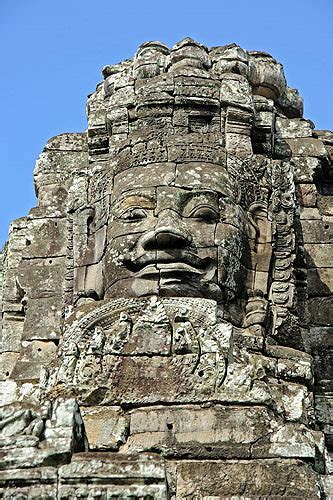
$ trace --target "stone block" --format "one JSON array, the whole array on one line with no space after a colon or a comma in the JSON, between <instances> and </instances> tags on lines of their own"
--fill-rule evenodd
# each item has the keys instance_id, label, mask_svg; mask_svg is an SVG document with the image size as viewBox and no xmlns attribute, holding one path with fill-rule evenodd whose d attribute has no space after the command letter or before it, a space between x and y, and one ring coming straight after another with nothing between
<instances>
[{"instance_id":1,"label":"stone block","mask_svg":"<svg viewBox=\"0 0 333 500\"><path fill-rule=\"evenodd\" d=\"M333 245L332 243L325 243L327 244L321 243L310 243L304 245L307 264L309 268L333 268L333 261L332 257Z\"/></svg>"},{"instance_id":2,"label":"stone block","mask_svg":"<svg viewBox=\"0 0 333 500\"><path fill-rule=\"evenodd\" d=\"M294 179L296 183L313 183L315 174L319 172L321 168L321 161L319 158L311 157L299 157L293 156L294 170Z\"/></svg>"},{"instance_id":3,"label":"stone block","mask_svg":"<svg viewBox=\"0 0 333 500\"><path fill-rule=\"evenodd\" d=\"M22 257L29 258L35 257L40 258L47 258L49 259L53 257L65 255L66 253L66 245L65 230L66 221L61 218L58 219L54 218L49 219L36 219L29 221L28 228L26 235L26 248L22 253Z\"/></svg>"},{"instance_id":4,"label":"stone block","mask_svg":"<svg viewBox=\"0 0 333 500\"><path fill-rule=\"evenodd\" d=\"M231 153L237 153L237 156L240 157L244 156L245 157L250 155L253 153L252 146L251 138L247 135L243 134L228 132L226 135L226 150Z\"/></svg>"},{"instance_id":5,"label":"stone block","mask_svg":"<svg viewBox=\"0 0 333 500\"><path fill-rule=\"evenodd\" d=\"M250 51L249 75L249 80L254 88L253 91L255 94L274 99L278 97L286 88L286 82L282 65L280 64L267 53L259 51Z\"/></svg>"},{"instance_id":6,"label":"stone block","mask_svg":"<svg viewBox=\"0 0 333 500\"><path fill-rule=\"evenodd\" d=\"M175 163L164 163L154 164L144 167L140 167L132 168L125 176L120 174L115 177L114 181L113 198L118 198L120 194L133 189L163 185L171 184L175 177Z\"/></svg>"},{"instance_id":7,"label":"stone block","mask_svg":"<svg viewBox=\"0 0 333 500\"><path fill-rule=\"evenodd\" d=\"M30 342L23 341L20 355L11 374L11 379L18 381L32 381L39 382L41 366L47 366L55 359L57 352L57 347L53 341L45 341L35 340Z\"/></svg>"},{"instance_id":8,"label":"stone block","mask_svg":"<svg viewBox=\"0 0 333 500\"><path fill-rule=\"evenodd\" d=\"M48 451L45 449L39 449L37 446L38 438L31 440L29 435L28 437L24 437L24 442L19 442L15 439L11 439L12 443L11 445L5 446L2 438L0 442L2 450L2 454L1 467L4 469L9 469L37 467L44 464L48 466L47 462L50 456ZM58 452L60 457L62 450L59 448Z\"/></svg>"},{"instance_id":9,"label":"stone block","mask_svg":"<svg viewBox=\"0 0 333 500\"><path fill-rule=\"evenodd\" d=\"M72 133L62 133L57 135L53 137L48 140L45 146L45 150L50 151L56 150L63 151L86 151L87 149L86 140L86 136L85 132L79 133L70 132Z\"/></svg>"},{"instance_id":10,"label":"stone block","mask_svg":"<svg viewBox=\"0 0 333 500\"><path fill-rule=\"evenodd\" d=\"M305 384L311 384L313 380L312 367L312 357L308 354L302 351L282 346L271 346L267 345L266 352L278 360L275 368L276 378L293 381L301 381Z\"/></svg>"},{"instance_id":11,"label":"stone block","mask_svg":"<svg viewBox=\"0 0 333 500\"><path fill-rule=\"evenodd\" d=\"M169 161L182 163L195 162L213 163L221 165L225 165L226 161L226 157L225 150L218 141L214 143L210 141L198 142L194 142L193 139L184 139L181 141L176 142L176 140L168 146L168 159Z\"/></svg>"},{"instance_id":12,"label":"stone block","mask_svg":"<svg viewBox=\"0 0 333 500\"><path fill-rule=\"evenodd\" d=\"M318 208L300 207L299 210L300 218L301 222L303 220L322 220L322 216Z\"/></svg>"},{"instance_id":13,"label":"stone block","mask_svg":"<svg viewBox=\"0 0 333 500\"><path fill-rule=\"evenodd\" d=\"M329 195L324 195L318 194L318 203L317 201L319 211L322 215L333 216L333 196Z\"/></svg>"},{"instance_id":14,"label":"stone block","mask_svg":"<svg viewBox=\"0 0 333 500\"><path fill-rule=\"evenodd\" d=\"M332 476L324 475L326 476L322 476L322 480L323 486L324 495L329 499L329 498L333 497L333 478Z\"/></svg>"},{"instance_id":15,"label":"stone block","mask_svg":"<svg viewBox=\"0 0 333 500\"><path fill-rule=\"evenodd\" d=\"M59 338L61 332L62 310L62 296L56 295L57 296L32 299L30 299L28 305L26 313L26 318L24 323L23 336L23 340L44 339L55 340Z\"/></svg>"},{"instance_id":16,"label":"stone block","mask_svg":"<svg viewBox=\"0 0 333 500\"><path fill-rule=\"evenodd\" d=\"M297 362L305 362L310 363L312 359L309 354L300 350L281 345L268 345L267 343L266 349L266 353L270 356L279 359L293 360Z\"/></svg>"},{"instance_id":17,"label":"stone block","mask_svg":"<svg viewBox=\"0 0 333 500\"><path fill-rule=\"evenodd\" d=\"M299 138L312 137L312 132L314 127L312 122L308 120L295 118L296 119L292 119L277 117L275 124L275 129L276 137L286 139L295 138Z\"/></svg>"},{"instance_id":18,"label":"stone block","mask_svg":"<svg viewBox=\"0 0 333 500\"><path fill-rule=\"evenodd\" d=\"M332 394L330 393L324 393L320 394L317 394L315 398L316 410L316 415L318 419L321 423L328 424L332 424L333 399Z\"/></svg>"},{"instance_id":19,"label":"stone block","mask_svg":"<svg viewBox=\"0 0 333 500\"><path fill-rule=\"evenodd\" d=\"M278 428L269 435L254 443L252 447L252 456L256 458L276 457L291 458L301 458L315 460L318 450L322 455L324 451L324 437L322 433L309 430L304 425L296 424L288 424Z\"/></svg>"},{"instance_id":20,"label":"stone block","mask_svg":"<svg viewBox=\"0 0 333 500\"><path fill-rule=\"evenodd\" d=\"M316 207L317 203L317 197L318 193L315 184L298 184L296 187L296 197L297 201L301 207Z\"/></svg>"},{"instance_id":21,"label":"stone block","mask_svg":"<svg viewBox=\"0 0 333 500\"><path fill-rule=\"evenodd\" d=\"M75 266L82 266L95 264L100 262L105 250L106 240L106 231L107 227L106 224L96 230L92 233L90 233L88 227L90 218L88 216L87 223L87 235L86 239L87 243L83 245L84 249L83 252L81 245L75 245Z\"/></svg>"},{"instance_id":22,"label":"stone block","mask_svg":"<svg viewBox=\"0 0 333 500\"><path fill-rule=\"evenodd\" d=\"M328 384L332 383L333 379L332 373L333 359L333 336L331 331L330 337L326 336L321 336L322 341L320 345L313 345L312 350L314 358L314 369L316 380L325 385L328 381ZM328 390L324 389L324 393L328 393Z\"/></svg>"},{"instance_id":23,"label":"stone block","mask_svg":"<svg viewBox=\"0 0 333 500\"><path fill-rule=\"evenodd\" d=\"M30 211L30 215L34 218L50 217L55 218L64 217L66 214L66 205L68 193L67 185L50 184L45 185L41 185L39 189L38 196L38 207L34 208Z\"/></svg>"},{"instance_id":24,"label":"stone block","mask_svg":"<svg viewBox=\"0 0 333 500\"><path fill-rule=\"evenodd\" d=\"M37 195L42 187L43 186L58 184L63 186L66 190L70 188L71 180L73 173L78 172L83 172L87 169L88 157L87 152L77 151L78 152L63 150L45 150L42 152L37 160L34 172L34 182ZM41 214L39 210L37 212L37 217L39 218Z\"/></svg>"},{"instance_id":25,"label":"stone block","mask_svg":"<svg viewBox=\"0 0 333 500\"><path fill-rule=\"evenodd\" d=\"M1 350L8 352L20 352L24 323L24 317L20 314L10 313L4 312L3 315L2 327Z\"/></svg>"},{"instance_id":26,"label":"stone block","mask_svg":"<svg viewBox=\"0 0 333 500\"><path fill-rule=\"evenodd\" d=\"M304 340L304 344L305 348L310 350L313 348L322 347L326 345L330 346L333 345L333 326L328 327L314 327L310 328L309 334L303 336Z\"/></svg>"},{"instance_id":27,"label":"stone block","mask_svg":"<svg viewBox=\"0 0 333 500\"><path fill-rule=\"evenodd\" d=\"M252 97L252 93L251 88L247 79L241 75L231 74L224 74L222 78L220 92L220 101L225 105L239 106L239 107L251 110L253 106Z\"/></svg>"},{"instance_id":28,"label":"stone block","mask_svg":"<svg viewBox=\"0 0 333 500\"><path fill-rule=\"evenodd\" d=\"M174 78L174 92L175 96L184 96L201 98L210 100L214 99L215 100L219 98L219 84L216 80L204 78L196 77L190 77L178 76Z\"/></svg>"},{"instance_id":29,"label":"stone block","mask_svg":"<svg viewBox=\"0 0 333 500\"><path fill-rule=\"evenodd\" d=\"M248 402L267 403L270 399L270 394L267 385L262 379L267 363L274 363L269 358L265 359L252 355L253 359L251 363L247 354L240 354L234 362L229 365L227 373L224 358L218 352L207 352L199 357L194 354L187 354L172 356L122 356L106 355L103 362L108 368L109 377L106 385L99 388L105 404L148 404L160 402L169 403L192 403L214 401L240 402L244 404ZM82 400L95 392L94 387L82 389Z\"/></svg>"},{"instance_id":30,"label":"stone block","mask_svg":"<svg viewBox=\"0 0 333 500\"><path fill-rule=\"evenodd\" d=\"M91 265L85 267L84 277L84 281L83 290L89 295L92 291L96 292L98 297L103 297L103 277L102 273L103 269L102 266L102 262L99 263ZM83 289L79 290L80 291Z\"/></svg>"},{"instance_id":31,"label":"stone block","mask_svg":"<svg viewBox=\"0 0 333 500\"><path fill-rule=\"evenodd\" d=\"M3 405L11 404L12 403L16 401L17 401L17 392L18 394L17 388L18 390L17 384L15 381L8 379L10 380L0 381L0 399Z\"/></svg>"},{"instance_id":32,"label":"stone block","mask_svg":"<svg viewBox=\"0 0 333 500\"><path fill-rule=\"evenodd\" d=\"M328 295L332 294L333 290L333 268L315 268L307 270L307 288L309 296L319 296Z\"/></svg>"},{"instance_id":33,"label":"stone block","mask_svg":"<svg viewBox=\"0 0 333 500\"><path fill-rule=\"evenodd\" d=\"M293 156L300 157L306 157L326 158L327 152L323 144L320 140L313 138L307 137L309 138L291 139L277 139L275 143L275 151L276 157L281 159L286 158Z\"/></svg>"},{"instance_id":34,"label":"stone block","mask_svg":"<svg viewBox=\"0 0 333 500\"><path fill-rule=\"evenodd\" d=\"M16 469L0 471L0 496L5 499L18 498L36 500L43 498L51 500L57 500L57 469L54 467L37 467L33 469Z\"/></svg>"},{"instance_id":35,"label":"stone block","mask_svg":"<svg viewBox=\"0 0 333 500\"><path fill-rule=\"evenodd\" d=\"M24 294L24 290L20 286L18 282L17 278L19 274L19 269L22 263L22 260L16 268L12 269L8 268L6 271L6 275L2 286L3 298L2 311L6 312L10 312L19 311L23 312L23 307L21 303Z\"/></svg>"},{"instance_id":36,"label":"stone block","mask_svg":"<svg viewBox=\"0 0 333 500\"><path fill-rule=\"evenodd\" d=\"M220 79L222 74L229 73L233 73L242 75L246 76L248 73L248 62L249 58L247 53L242 48L235 44L232 44L221 47L212 47L209 52L210 56L213 66L213 71Z\"/></svg>"},{"instance_id":37,"label":"stone block","mask_svg":"<svg viewBox=\"0 0 333 500\"><path fill-rule=\"evenodd\" d=\"M125 443L129 430L129 417L125 416L120 407L81 407L81 414L85 428L86 435L88 442L89 450L118 450L121 444Z\"/></svg>"},{"instance_id":38,"label":"stone block","mask_svg":"<svg viewBox=\"0 0 333 500\"><path fill-rule=\"evenodd\" d=\"M217 191L224 194L234 199L234 194L230 186L230 175L223 167L216 168L216 166L206 163L190 162L192 163L184 163L177 165L176 174L175 185L184 188L189 187L197 189Z\"/></svg>"},{"instance_id":39,"label":"stone block","mask_svg":"<svg viewBox=\"0 0 333 500\"><path fill-rule=\"evenodd\" d=\"M297 89L293 89L289 87L286 88L279 97L277 101L277 104L288 118L301 118L303 115L303 100L299 93Z\"/></svg>"},{"instance_id":40,"label":"stone block","mask_svg":"<svg viewBox=\"0 0 333 500\"><path fill-rule=\"evenodd\" d=\"M327 156L327 152L325 148L323 143L319 140L314 138L305 138L301 139L288 139L286 140L292 152L293 156L300 156L307 157L307 156L320 158L324 158Z\"/></svg>"},{"instance_id":41,"label":"stone block","mask_svg":"<svg viewBox=\"0 0 333 500\"><path fill-rule=\"evenodd\" d=\"M280 386L281 382L277 385L272 384L272 396L277 405L279 413L283 414L287 421L296 422L306 422L313 419L313 404L312 395L306 387L298 383L286 382L282 382L282 387Z\"/></svg>"},{"instance_id":42,"label":"stone block","mask_svg":"<svg viewBox=\"0 0 333 500\"><path fill-rule=\"evenodd\" d=\"M305 243L333 243L333 221L321 220L304 220L301 224L301 229L303 241Z\"/></svg>"},{"instance_id":43,"label":"stone block","mask_svg":"<svg viewBox=\"0 0 333 500\"><path fill-rule=\"evenodd\" d=\"M7 380L11 375L13 369L19 356L19 352L1 352L0 357L0 380Z\"/></svg>"},{"instance_id":44,"label":"stone block","mask_svg":"<svg viewBox=\"0 0 333 500\"><path fill-rule=\"evenodd\" d=\"M333 324L333 299L332 295L327 297L319 297L313 298L309 300L309 307L310 319L313 324L318 325L329 326Z\"/></svg>"},{"instance_id":45,"label":"stone block","mask_svg":"<svg viewBox=\"0 0 333 500\"><path fill-rule=\"evenodd\" d=\"M57 258L45 259L34 259L24 260L16 273L16 281L27 296L25 298L27 302L31 299L46 298L54 297L54 295L62 293L65 269L65 257L55 257Z\"/></svg>"},{"instance_id":46,"label":"stone block","mask_svg":"<svg viewBox=\"0 0 333 500\"><path fill-rule=\"evenodd\" d=\"M206 376L203 370L201 376L197 373L196 375L191 374L197 364L197 355L188 354L180 356L170 357L154 356L150 358L146 356L124 357L106 356L106 363L115 368L111 372L107 400L116 404L139 404L155 403L160 401L169 402L192 402L214 398L214 389L215 383L214 379L209 380L208 371Z\"/></svg>"},{"instance_id":47,"label":"stone block","mask_svg":"<svg viewBox=\"0 0 333 500\"><path fill-rule=\"evenodd\" d=\"M22 253L26 246L27 218L22 218L14 221L10 224L9 233L9 238L8 245L6 251L6 269L14 269L18 267L21 262L22 258ZM6 282L6 276L5 279Z\"/></svg>"},{"instance_id":48,"label":"stone block","mask_svg":"<svg viewBox=\"0 0 333 500\"><path fill-rule=\"evenodd\" d=\"M77 454L71 464L60 467L59 472L59 499L76 498L80 496L86 497L119 498L127 499L134 498L151 498L155 500L167 500L167 487L164 464L158 456L145 454L139 455L124 455L112 453L100 452L94 453Z\"/></svg>"},{"instance_id":49,"label":"stone block","mask_svg":"<svg viewBox=\"0 0 333 500\"><path fill-rule=\"evenodd\" d=\"M299 460L287 460L271 459L273 460L231 461L188 461L181 463L177 462L177 499L200 498L221 498L221 492L223 492L222 498L234 497L247 498L267 498L271 497L302 498L317 498L320 494L319 477L310 466Z\"/></svg>"},{"instance_id":50,"label":"stone block","mask_svg":"<svg viewBox=\"0 0 333 500\"><path fill-rule=\"evenodd\" d=\"M219 457L230 458L236 457L245 458L250 456L251 443L258 439L276 425L269 417L267 410L259 407L238 407L234 406L226 407L216 405L206 408L190 405L185 407L175 406L146 408L130 411L131 424L129 437L121 451L136 452L158 450L164 457L211 458Z\"/></svg>"},{"instance_id":51,"label":"stone block","mask_svg":"<svg viewBox=\"0 0 333 500\"><path fill-rule=\"evenodd\" d=\"M306 360L298 360L296 363L295 360L279 359L277 365L277 377L287 380L297 380L301 381L306 384L306 383L311 384L313 381L312 365L312 361Z\"/></svg>"},{"instance_id":52,"label":"stone block","mask_svg":"<svg viewBox=\"0 0 333 500\"><path fill-rule=\"evenodd\" d=\"M208 459L217 458L248 458L252 456L257 458L282 457L301 457L314 459L315 455L316 437L310 431L306 431L297 424L291 424L281 428L278 422L272 418L267 409L260 407L245 407L215 405L208 408L201 408L197 406L175 407L158 407L141 409L130 411L131 419L130 434L126 443L122 448L122 452L137 452L157 450L165 457L179 458L179 457ZM298 436L298 441L293 440L291 445L292 436Z\"/></svg>"},{"instance_id":53,"label":"stone block","mask_svg":"<svg viewBox=\"0 0 333 500\"><path fill-rule=\"evenodd\" d=\"M84 450L84 443L82 422L75 399L57 400L52 407L49 403L38 406L27 403L13 403L9 406L2 408L2 450L2 468L14 469L19 468L32 468L41 465L54 465L63 463L69 460L73 452Z\"/></svg>"}]
</instances>

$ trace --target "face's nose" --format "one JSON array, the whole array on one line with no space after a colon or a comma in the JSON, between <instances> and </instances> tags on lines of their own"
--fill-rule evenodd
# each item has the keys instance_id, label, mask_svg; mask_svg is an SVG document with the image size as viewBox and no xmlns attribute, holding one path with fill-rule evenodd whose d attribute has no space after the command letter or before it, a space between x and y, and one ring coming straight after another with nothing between
<instances>
[{"instance_id":1,"label":"face's nose","mask_svg":"<svg viewBox=\"0 0 333 500\"><path fill-rule=\"evenodd\" d=\"M154 228L143 235L140 242L143 249L147 251L150 250L177 249L182 249L188 246L192 241L192 236L185 228L178 214L172 210L162 210L157 217L157 222Z\"/></svg>"}]
</instances>

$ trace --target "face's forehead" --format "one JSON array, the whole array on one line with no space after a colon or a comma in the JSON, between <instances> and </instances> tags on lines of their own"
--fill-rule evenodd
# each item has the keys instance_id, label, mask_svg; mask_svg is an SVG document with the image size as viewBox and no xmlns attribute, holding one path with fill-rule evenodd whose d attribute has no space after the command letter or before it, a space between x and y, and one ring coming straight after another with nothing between
<instances>
[{"instance_id":1,"label":"face's forehead","mask_svg":"<svg viewBox=\"0 0 333 500\"><path fill-rule=\"evenodd\" d=\"M145 166L133 167L116 175L114 179L113 194L113 201L124 197L127 192L135 190L137 191L168 186L183 189L203 191L212 191L217 193L234 201L238 200L239 189L238 185L234 178L230 176L225 167L216 164L192 162L188 163L169 163L164 163L152 164Z\"/></svg>"}]
</instances>

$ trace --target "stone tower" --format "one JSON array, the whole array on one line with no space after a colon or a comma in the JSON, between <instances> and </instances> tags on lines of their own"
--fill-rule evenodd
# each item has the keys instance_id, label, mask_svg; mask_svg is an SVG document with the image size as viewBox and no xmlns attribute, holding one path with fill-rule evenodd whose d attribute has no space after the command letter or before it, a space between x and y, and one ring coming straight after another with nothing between
<instances>
[{"instance_id":1,"label":"stone tower","mask_svg":"<svg viewBox=\"0 0 333 500\"><path fill-rule=\"evenodd\" d=\"M9 241L3 253L2 335L1 484L4 498L189 499L258 498L332 498L331 456L333 451L332 382L332 220L332 171L333 133L314 129L314 123L302 118L303 104L297 91L287 86L282 66L267 53L247 51L234 44L209 49L187 37L170 49L159 41L141 44L134 58L103 69L104 80L87 100L88 129L83 133L65 133L49 140L37 162L34 175L38 204L28 216L12 222Z\"/></svg>"}]
</instances>

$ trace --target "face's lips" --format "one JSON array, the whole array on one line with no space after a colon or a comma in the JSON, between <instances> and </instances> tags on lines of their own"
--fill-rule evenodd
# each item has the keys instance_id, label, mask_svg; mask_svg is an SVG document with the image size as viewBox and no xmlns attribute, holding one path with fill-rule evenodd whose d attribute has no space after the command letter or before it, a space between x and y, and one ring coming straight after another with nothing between
<instances>
[{"instance_id":1,"label":"face's lips","mask_svg":"<svg viewBox=\"0 0 333 500\"><path fill-rule=\"evenodd\" d=\"M158 274L166 276L168 275L172 276L173 275L178 275L181 273L195 274L200 275L204 274L205 270L199 270L187 264L179 262L174 262L169 264L165 263L163 264L159 263L151 264L144 266L141 270L136 273L136 277L142 277L153 278Z\"/></svg>"},{"instance_id":2,"label":"face's lips","mask_svg":"<svg viewBox=\"0 0 333 500\"><path fill-rule=\"evenodd\" d=\"M148 252L135 259L125 259L124 263L128 269L135 273L136 277L141 277L145 276L153 278L157 274L169 275L183 273L201 275L207 273L208 270L212 268L213 263L210 257L202 259L195 255L187 251L177 251L172 256L170 252L160 251L155 252Z\"/></svg>"}]
</instances>

